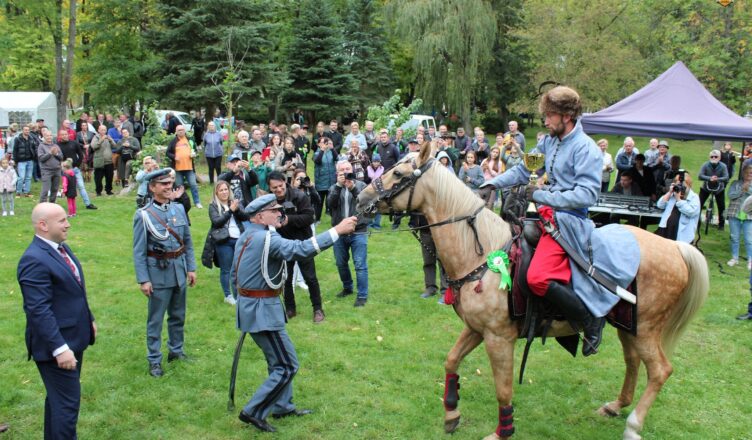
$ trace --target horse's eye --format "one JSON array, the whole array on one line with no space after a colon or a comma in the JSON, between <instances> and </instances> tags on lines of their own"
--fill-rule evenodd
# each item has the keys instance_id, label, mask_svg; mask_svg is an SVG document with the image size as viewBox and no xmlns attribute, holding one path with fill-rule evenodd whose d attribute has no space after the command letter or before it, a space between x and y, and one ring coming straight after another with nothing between
<instances>
[{"instance_id":1,"label":"horse's eye","mask_svg":"<svg viewBox=\"0 0 752 440\"><path fill-rule=\"evenodd\" d=\"M399 170L395 170L394 173L395 177L400 178L402 177L402 173Z\"/></svg>"}]
</instances>

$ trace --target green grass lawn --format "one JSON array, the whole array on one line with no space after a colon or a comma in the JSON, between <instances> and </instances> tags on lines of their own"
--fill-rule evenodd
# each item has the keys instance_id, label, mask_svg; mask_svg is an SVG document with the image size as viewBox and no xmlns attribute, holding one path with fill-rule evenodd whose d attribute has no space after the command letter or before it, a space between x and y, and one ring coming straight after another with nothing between
<instances>
[{"instance_id":1,"label":"green grass lawn","mask_svg":"<svg viewBox=\"0 0 752 440\"><path fill-rule=\"evenodd\" d=\"M463 325L451 309L418 297L423 289L419 245L407 232L373 234L369 241L370 298L367 307L355 310L352 299L336 299L340 285L330 249L316 258L327 320L322 325L313 325L306 291L298 291L298 315L287 327L296 346L302 368L295 380L295 401L300 407L315 409L312 416L275 422L277 436L263 435L243 425L226 407L229 372L237 334L233 307L223 303L217 270L198 269L198 286L189 290L185 349L195 362L165 365L166 375L158 380L147 375L145 340L146 301L135 282L131 248L134 197L94 197L99 211L80 210L67 240L81 261L86 274L89 301L99 327L98 343L87 351L83 369L83 395L78 434L85 439L228 439L253 438L307 439L448 439L442 429L443 360ZM644 436L650 439L752 439L749 360L752 353L751 324L734 320L749 300L748 272L742 267L727 268L729 233L713 230L701 243L711 271L711 291L707 302L679 345L673 358L674 372L647 417ZM601 404L616 397L623 377L622 355L614 328L606 329L600 355L574 359L551 343L533 345L524 384L515 388L515 423L519 439L621 439L627 413L615 419L603 419L594 413ZM34 363L27 361L23 336L25 319L15 274L17 261L33 236L29 215L35 201L17 198L16 217L0 217L0 421L12 424L2 439L34 439L42 437L44 389ZM453 439L480 439L496 428L497 406L489 363L482 347L463 362L460 408L464 418ZM241 407L267 374L262 352L247 339L239 369L236 402ZM671 153L683 155L685 167L695 175L707 157L709 142L671 142ZM199 256L209 225L207 209L190 211L196 252ZM212 190L205 184L200 191L206 207ZM612 154L621 145L621 138L610 137ZM644 368L637 392L645 388ZM642 151L648 143L638 138L637 145ZM520 342L516 355L518 366L522 347ZM534 130L528 132L530 144L534 141Z\"/></svg>"}]
</instances>

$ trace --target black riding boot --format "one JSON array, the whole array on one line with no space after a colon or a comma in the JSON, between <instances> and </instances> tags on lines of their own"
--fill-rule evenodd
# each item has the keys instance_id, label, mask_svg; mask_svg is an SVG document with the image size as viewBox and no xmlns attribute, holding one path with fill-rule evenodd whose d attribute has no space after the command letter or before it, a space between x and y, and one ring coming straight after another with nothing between
<instances>
[{"instance_id":1,"label":"black riding boot","mask_svg":"<svg viewBox=\"0 0 752 440\"><path fill-rule=\"evenodd\" d=\"M551 303L558 307L568 320L582 324L584 333L584 341L582 349L582 355L587 356L597 353L597 349L601 341L602 330L605 324L605 318L599 318L593 317L571 288L556 281L551 281L545 296Z\"/></svg>"}]
</instances>

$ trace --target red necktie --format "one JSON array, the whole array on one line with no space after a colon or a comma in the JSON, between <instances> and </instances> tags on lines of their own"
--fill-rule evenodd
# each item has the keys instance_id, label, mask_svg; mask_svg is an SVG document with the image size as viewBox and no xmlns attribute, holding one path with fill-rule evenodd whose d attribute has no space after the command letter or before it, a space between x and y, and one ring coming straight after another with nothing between
<instances>
[{"instance_id":1,"label":"red necktie","mask_svg":"<svg viewBox=\"0 0 752 440\"><path fill-rule=\"evenodd\" d=\"M76 267L72 261L67 254L63 246L62 245L58 247L58 249L62 257L73 273L78 282L81 283L81 280L77 272Z\"/></svg>"}]
</instances>

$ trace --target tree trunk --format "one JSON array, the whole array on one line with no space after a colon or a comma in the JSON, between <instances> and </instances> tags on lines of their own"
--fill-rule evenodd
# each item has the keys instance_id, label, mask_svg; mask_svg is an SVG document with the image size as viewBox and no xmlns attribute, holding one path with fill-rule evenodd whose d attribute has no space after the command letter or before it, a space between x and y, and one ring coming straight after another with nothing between
<instances>
[{"instance_id":1,"label":"tree trunk","mask_svg":"<svg viewBox=\"0 0 752 440\"><path fill-rule=\"evenodd\" d=\"M76 30L76 4L77 0L70 0L68 38L66 49L65 60L63 58L63 49L62 0L56 0L55 13L54 15L55 23L48 23L52 29L53 39L55 47L55 90L57 109L58 127L67 116L67 107L73 66Z\"/></svg>"}]
</instances>

